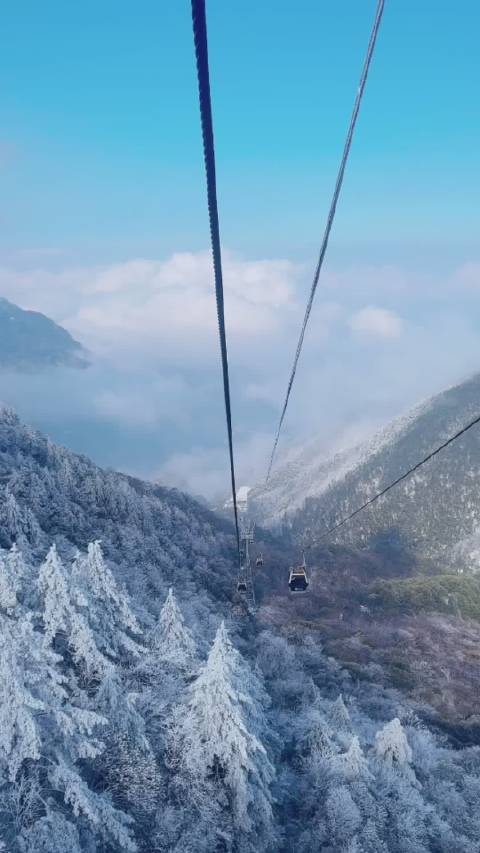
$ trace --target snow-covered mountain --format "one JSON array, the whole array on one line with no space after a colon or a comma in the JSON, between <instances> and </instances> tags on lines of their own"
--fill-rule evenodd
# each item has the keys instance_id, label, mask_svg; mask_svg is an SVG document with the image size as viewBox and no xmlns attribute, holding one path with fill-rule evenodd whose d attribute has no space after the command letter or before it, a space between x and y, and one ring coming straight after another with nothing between
<instances>
[{"instance_id":1,"label":"snow-covered mountain","mask_svg":"<svg viewBox=\"0 0 480 853\"><path fill-rule=\"evenodd\" d=\"M320 623L318 602L328 595L326 580L310 598L294 601L272 589L263 597L256 618L240 619L231 615L232 582L235 572L233 526L185 495L99 468L86 458L67 451L25 425L9 410L0 410L0 849L12 853L152 853L231 851L237 853L382 853L477 852L480 833L480 748L476 745L478 665L472 651L478 647L478 626L444 617L450 653L438 649L439 617L429 623L436 634L426 644L416 621L369 619L353 599L346 619L335 617L335 600ZM430 703L438 665L445 681L451 661L456 665L455 696L450 688L447 724L467 738L468 748L456 749L427 728L424 721L439 722ZM423 691L418 690L412 674L398 658L398 638L415 645ZM282 574L281 564L265 551L272 575ZM459 729L457 707L470 723ZM411 691L413 703L391 686ZM380 656L390 640L389 659Z\"/></svg>"},{"instance_id":2,"label":"snow-covered mountain","mask_svg":"<svg viewBox=\"0 0 480 853\"><path fill-rule=\"evenodd\" d=\"M42 558L54 540L63 558L70 558L77 548L85 549L89 541L100 539L105 555L114 562L119 579L127 585L139 604L154 608L157 598L163 599L165 589L172 585L181 589L181 594L187 596L200 591L205 600L211 592L218 602L230 595L234 544L231 525L180 492L144 482L115 472L101 469L88 459L56 445L40 433L23 424L12 410L4 409L0 411L0 547L8 548L15 542L27 557Z\"/></svg>"},{"instance_id":3,"label":"snow-covered mountain","mask_svg":"<svg viewBox=\"0 0 480 853\"><path fill-rule=\"evenodd\" d=\"M88 365L85 352L80 344L62 327L41 313L22 309L5 299L0 297L0 367L18 370L37 370L58 365L80 368Z\"/></svg>"},{"instance_id":4,"label":"snow-covered mountain","mask_svg":"<svg viewBox=\"0 0 480 853\"><path fill-rule=\"evenodd\" d=\"M406 416L398 419L368 442L338 453L331 459L321 458L314 443L291 455L287 462L276 470L267 487L253 489L250 496L261 522L272 526L284 524L295 537L308 531L309 539L318 542L326 530L354 510L436 447L480 412L480 373L468 380L433 397L415 408ZM448 560L469 550L457 547L480 526L480 429L474 428L436 458L338 531L333 541L357 546L372 543L379 539L399 543L405 549L418 555Z\"/></svg>"}]
</instances>

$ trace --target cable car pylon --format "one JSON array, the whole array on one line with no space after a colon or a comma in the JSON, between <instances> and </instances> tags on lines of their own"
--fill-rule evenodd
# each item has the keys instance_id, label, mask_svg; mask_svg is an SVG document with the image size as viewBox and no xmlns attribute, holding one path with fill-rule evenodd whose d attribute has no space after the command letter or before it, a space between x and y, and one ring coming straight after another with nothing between
<instances>
[{"instance_id":1,"label":"cable car pylon","mask_svg":"<svg viewBox=\"0 0 480 853\"><path fill-rule=\"evenodd\" d=\"M254 534L255 524L243 518L240 525L240 567L237 584L237 592L245 603L249 612L254 613L256 610L256 602L250 553L250 546L254 541Z\"/></svg>"}]
</instances>

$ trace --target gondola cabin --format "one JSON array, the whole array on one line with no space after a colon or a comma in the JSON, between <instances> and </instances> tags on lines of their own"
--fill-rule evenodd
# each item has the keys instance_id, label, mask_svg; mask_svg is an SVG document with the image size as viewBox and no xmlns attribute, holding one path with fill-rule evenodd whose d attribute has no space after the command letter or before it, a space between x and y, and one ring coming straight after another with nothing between
<instances>
[{"instance_id":1,"label":"gondola cabin","mask_svg":"<svg viewBox=\"0 0 480 853\"><path fill-rule=\"evenodd\" d=\"M256 559L256 567L262 567L264 563L263 555L261 553Z\"/></svg>"},{"instance_id":2,"label":"gondola cabin","mask_svg":"<svg viewBox=\"0 0 480 853\"><path fill-rule=\"evenodd\" d=\"M237 586L237 591L242 594L245 594L247 591L247 585L245 581L243 580L239 580Z\"/></svg>"},{"instance_id":3,"label":"gondola cabin","mask_svg":"<svg viewBox=\"0 0 480 853\"><path fill-rule=\"evenodd\" d=\"M309 583L306 572L306 565L304 560L301 566L291 568L290 571L288 584L291 592L296 594L299 593L306 593Z\"/></svg>"}]
</instances>

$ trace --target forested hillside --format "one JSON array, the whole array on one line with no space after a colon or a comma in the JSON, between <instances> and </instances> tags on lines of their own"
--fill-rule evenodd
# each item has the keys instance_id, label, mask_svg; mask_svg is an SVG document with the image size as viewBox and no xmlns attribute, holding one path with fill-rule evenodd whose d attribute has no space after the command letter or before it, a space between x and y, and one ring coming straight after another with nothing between
<instances>
[{"instance_id":1,"label":"forested hillside","mask_svg":"<svg viewBox=\"0 0 480 853\"><path fill-rule=\"evenodd\" d=\"M114 563L117 578L133 591L139 604L150 604L152 595L163 594L168 585L180 583L185 591L194 591L205 598L210 589L214 589L216 600L229 596L234 542L232 526L181 493L150 484L110 471L104 471L86 458L55 445L40 433L22 424L12 410L4 409L0 413L0 481L4 497L0 511L0 545L8 549L15 541L26 554L41 557L54 539L61 554L70 559L77 548L85 548L90 541L100 538L104 552Z\"/></svg>"},{"instance_id":2,"label":"forested hillside","mask_svg":"<svg viewBox=\"0 0 480 853\"><path fill-rule=\"evenodd\" d=\"M259 518L275 526L282 525L296 539L308 531L308 541L318 542L326 531L398 477L479 414L480 373L470 379L435 396L392 424L365 444L339 454L332 460L321 459L313 443L295 455L285 466L279 465L269 484L252 491ZM416 473L338 531L330 541L356 546L371 546L376 540L389 541L419 558L450 564L459 562L463 555L468 559L476 549L475 542L469 547L470 538L480 523L480 429L476 426Z\"/></svg>"},{"instance_id":3,"label":"forested hillside","mask_svg":"<svg viewBox=\"0 0 480 853\"><path fill-rule=\"evenodd\" d=\"M101 470L84 458L57 447L4 410L0 419L0 476L3 490L0 523L0 848L9 853L258 853L316 853L478 853L480 833L480 750L475 744L460 750L426 727L429 706L406 701L399 691L385 689L368 666L350 674L323 650L319 632L300 620L301 606L278 608L279 595L265 596L256 618L234 619L230 605L235 568L231 527L184 495Z\"/></svg>"}]
</instances>

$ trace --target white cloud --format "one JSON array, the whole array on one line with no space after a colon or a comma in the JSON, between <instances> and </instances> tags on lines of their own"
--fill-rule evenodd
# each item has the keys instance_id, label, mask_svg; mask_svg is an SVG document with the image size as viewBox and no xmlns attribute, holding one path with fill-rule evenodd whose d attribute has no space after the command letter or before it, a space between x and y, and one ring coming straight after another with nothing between
<instances>
[{"instance_id":1,"label":"white cloud","mask_svg":"<svg viewBox=\"0 0 480 853\"><path fill-rule=\"evenodd\" d=\"M27 270L0 269L0 292L23 307L43 311L67 328L92 350L127 362L133 352L136 362L141 355L148 357L186 352L190 359L217 351L216 333L217 323L212 264L209 252L196 253L176 253L166 260L134 259L106 266L69 268L61 271L42 270L37 267ZM296 312L295 293L299 267L287 260L245 260L225 251L224 259L225 309L231 345L240 352L244 344L262 336L275 336Z\"/></svg>"},{"instance_id":2,"label":"white cloud","mask_svg":"<svg viewBox=\"0 0 480 853\"><path fill-rule=\"evenodd\" d=\"M391 310L380 308L373 306L368 306L355 313L349 320L349 325L354 332L366 335L383 338L399 338L402 332L402 322L399 316Z\"/></svg>"},{"instance_id":3,"label":"white cloud","mask_svg":"<svg viewBox=\"0 0 480 853\"><path fill-rule=\"evenodd\" d=\"M453 281L454 286L464 288L467 290L479 291L480 287L480 263L476 262L469 262L462 265L454 274Z\"/></svg>"},{"instance_id":4,"label":"white cloud","mask_svg":"<svg viewBox=\"0 0 480 853\"><path fill-rule=\"evenodd\" d=\"M155 479L165 485L177 486L198 495L204 495L215 501L223 501L229 494L231 489L229 475L227 446L225 441L224 445L211 448L195 447L185 452L173 454L155 473ZM236 441L234 449L235 457L237 486L252 485L265 475L268 456L271 449L272 436L261 432L257 432L242 441Z\"/></svg>"},{"instance_id":5,"label":"white cloud","mask_svg":"<svg viewBox=\"0 0 480 853\"><path fill-rule=\"evenodd\" d=\"M171 377L151 378L149 382L144 381L132 388L125 383L120 389L103 388L94 394L93 401L94 410L102 419L113 422L142 427L153 427L172 422L177 425L185 419L191 397L191 389L185 381L179 376L169 376Z\"/></svg>"},{"instance_id":6,"label":"white cloud","mask_svg":"<svg viewBox=\"0 0 480 853\"><path fill-rule=\"evenodd\" d=\"M139 258L112 264L66 266L66 258L24 257L20 267L11 259L0 271L0 293L23 307L42 311L65 326L95 354L94 367L78 376L63 376L60 392L57 379L12 377L10 386L3 381L2 398L18 407L28 419L61 440L73 434L71 446L92 454L98 461L152 478L156 472L162 480L205 495L228 494L228 469L212 265L209 252L183 252L163 260ZM329 271L320 282L282 436L280 454L291 442L315 436L330 448L334 439L352 429L352 442L360 424L381 424L422 398L478 368L480 314L476 292L480 265L473 261L438 278L410 270L369 266ZM225 299L239 483L256 481L264 472L298 338L309 281L304 267L281 259L249 260L225 251ZM363 343L396 343L382 348L381 359L376 348ZM56 433L54 425L69 422Z\"/></svg>"}]
</instances>

